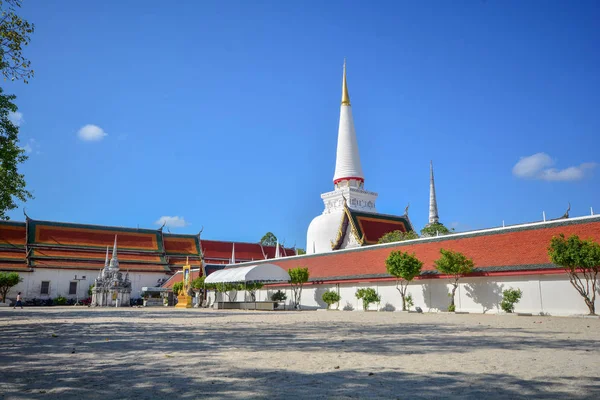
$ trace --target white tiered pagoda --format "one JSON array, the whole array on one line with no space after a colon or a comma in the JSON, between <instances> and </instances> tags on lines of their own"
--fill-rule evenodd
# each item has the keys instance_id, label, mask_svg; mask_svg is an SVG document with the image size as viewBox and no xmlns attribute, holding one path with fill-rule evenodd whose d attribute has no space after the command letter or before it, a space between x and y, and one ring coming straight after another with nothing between
<instances>
[{"instance_id":1,"label":"white tiered pagoda","mask_svg":"<svg viewBox=\"0 0 600 400\"><path fill-rule=\"evenodd\" d=\"M112 256L109 262L109 248L107 248L105 264L99 275L95 280L94 286L92 290L92 297L91 306L107 306L130 307L131 283L127 272L124 277L119 268L119 264L117 256L117 237L115 236Z\"/></svg>"},{"instance_id":2,"label":"white tiered pagoda","mask_svg":"<svg viewBox=\"0 0 600 400\"><path fill-rule=\"evenodd\" d=\"M333 180L334 190L321 195L325 207L322 214L313 219L309 226L307 234L307 254L319 253L377 243L383 234L396 230L405 232L413 229L407 214L400 216L387 215L377 213L376 206L377 193L364 190L365 180L360 160L358 145L352 115L352 111L348 91L346 73L346 65L344 61L342 88L342 94L335 170Z\"/></svg>"}]
</instances>

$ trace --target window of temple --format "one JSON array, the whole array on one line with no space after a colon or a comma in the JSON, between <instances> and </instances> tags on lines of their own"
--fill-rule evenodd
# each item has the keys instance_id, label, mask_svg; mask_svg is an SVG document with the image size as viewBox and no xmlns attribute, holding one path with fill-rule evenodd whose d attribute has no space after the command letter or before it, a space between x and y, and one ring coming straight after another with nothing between
<instances>
[{"instance_id":1,"label":"window of temple","mask_svg":"<svg viewBox=\"0 0 600 400\"><path fill-rule=\"evenodd\" d=\"M41 283L41 287L40 294L44 295L48 295L49 293L49 288L50 282L48 281L42 281Z\"/></svg>"},{"instance_id":2,"label":"window of temple","mask_svg":"<svg viewBox=\"0 0 600 400\"><path fill-rule=\"evenodd\" d=\"M77 287L77 282L70 282L69 287L69 295L76 295Z\"/></svg>"}]
</instances>

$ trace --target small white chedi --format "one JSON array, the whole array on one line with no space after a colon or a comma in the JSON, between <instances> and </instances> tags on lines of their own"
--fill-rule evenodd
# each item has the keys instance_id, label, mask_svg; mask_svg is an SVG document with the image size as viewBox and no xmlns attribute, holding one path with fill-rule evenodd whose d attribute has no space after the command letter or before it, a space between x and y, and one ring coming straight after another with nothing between
<instances>
[{"instance_id":1,"label":"small white chedi","mask_svg":"<svg viewBox=\"0 0 600 400\"><path fill-rule=\"evenodd\" d=\"M119 269L119 264L117 256L117 238L116 235L113 250L112 257L109 262L109 247L107 246L106 258L104 267L96 279L92 292L92 298L91 305L94 306L130 307L131 284L128 272L123 276Z\"/></svg>"}]
</instances>

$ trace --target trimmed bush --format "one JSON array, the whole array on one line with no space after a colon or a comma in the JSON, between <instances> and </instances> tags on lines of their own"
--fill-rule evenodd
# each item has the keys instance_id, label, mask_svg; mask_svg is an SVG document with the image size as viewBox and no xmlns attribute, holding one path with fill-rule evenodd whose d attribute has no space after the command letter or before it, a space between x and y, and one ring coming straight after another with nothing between
<instances>
[{"instance_id":1,"label":"trimmed bush","mask_svg":"<svg viewBox=\"0 0 600 400\"><path fill-rule=\"evenodd\" d=\"M341 296L335 291L328 291L324 293L323 292L322 298L325 303L327 303L327 309L330 309L331 304L337 303L341 300Z\"/></svg>"},{"instance_id":2,"label":"trimmed bush","mask_svg":"<svg viewBox=\"0 0 600 400\"><path fill-rule=\"evenodd\" d=\"M515 289L511 288L503 291L503 299L500 305L503 310L508 313L514 313L515 304L519 302L522 296L522 291L519 289Z\"/></svg>"},{"instance_id":3,"label":"trimmed bush","mask_svg":"<svg viewBox=\"0 0 600 400\"><path fill-rule=\"evenodd\" d=\"M358 299L362 299L363 305L363 311L367 311L369 306L371 303L380 302L380 297L377 293L373 288L362 288L357 290L355 295Z\"/></svg>"}]
</instances>

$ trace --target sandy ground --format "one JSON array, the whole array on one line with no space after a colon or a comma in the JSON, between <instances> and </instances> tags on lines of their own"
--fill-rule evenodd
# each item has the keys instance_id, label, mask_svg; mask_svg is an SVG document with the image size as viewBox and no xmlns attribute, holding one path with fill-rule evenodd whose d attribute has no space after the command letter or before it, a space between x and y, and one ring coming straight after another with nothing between
<instances>
[{"instance_id":1,"label":"sandy ground","mask_svg":"<svg viewBox=\"0 0 600 400\"><path fill-rule=\"evenodd\" d=\"M368 398L402 399L427 398L595 398L600 399L600 319L438 314L409 314L394 312L251 312L152 308L142 309L50 308L0 309L0 399L162 399L321 398L325 399Z\"/></svg>"}]
</instances>

